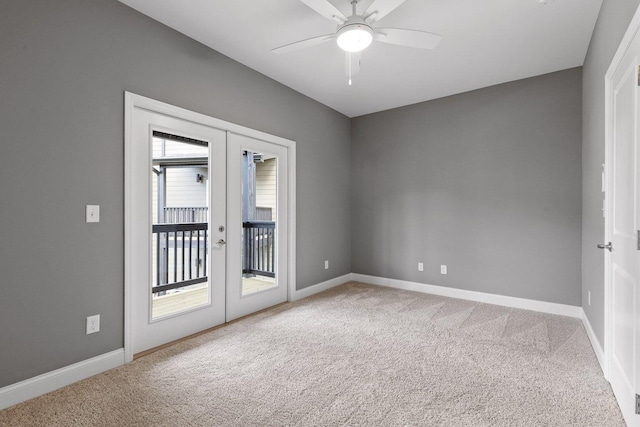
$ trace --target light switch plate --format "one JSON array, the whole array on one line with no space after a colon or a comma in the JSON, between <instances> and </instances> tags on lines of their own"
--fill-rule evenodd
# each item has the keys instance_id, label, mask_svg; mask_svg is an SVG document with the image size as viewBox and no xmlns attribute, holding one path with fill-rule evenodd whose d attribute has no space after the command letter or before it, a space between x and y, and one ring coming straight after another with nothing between
<instances>
[{"instance_id":1,"label":"light switch plate","mask_svg":"<svg viewBox=\"0 0 640 427\"><path fill-rule=\"evenodd\" d=\"M89 223L99 223L100 221L100 206L98 205L86 205L86 222Z\"/></svg>"}]
</instances>

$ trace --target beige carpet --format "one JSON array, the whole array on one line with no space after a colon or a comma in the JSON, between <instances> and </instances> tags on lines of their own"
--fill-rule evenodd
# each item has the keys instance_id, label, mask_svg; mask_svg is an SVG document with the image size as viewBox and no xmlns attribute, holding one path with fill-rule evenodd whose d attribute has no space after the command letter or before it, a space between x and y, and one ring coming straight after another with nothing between
<instances>
[{"instance_id":1,"label":"beige carpet","mask_svg":"<svg viewBox=\"0 0 640 427\"><path fill-rule=\"evenodd\" d=\"M579 320L355 283L349 283L316 296L276 308L139 359L130 364L0 412L0 426L456 426L624 426L622 417Z\"/></svg>"}]
</instances>

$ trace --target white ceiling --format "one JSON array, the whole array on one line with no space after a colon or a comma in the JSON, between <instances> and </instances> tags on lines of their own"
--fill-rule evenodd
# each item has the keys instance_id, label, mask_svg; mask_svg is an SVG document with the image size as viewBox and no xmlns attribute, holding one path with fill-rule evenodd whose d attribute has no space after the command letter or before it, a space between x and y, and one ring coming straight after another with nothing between
<instances>
[{"instance_id":1,"label":"white ceiling","mask_svg":"<svg viewBox=\"0 0 640 427\"><path fill-rule=\"evenodd\" d=\"M354 78L352 87L347 84L344 54L333 41L304 50L279 55L272 53L271 49L285 44L335 31L336 25L297 0L119 0L131 7L224 54L350 117L362 115L582 65L601 5L603 0L559 0L547 5L539 4L537 0L409 0L378 22L376 26L406 28L436 33L444 37L435 50L420 50L375 42L362 53L361 71ZM329 0L348 17L351 13L349 0ZM361 0L358 9L363 11L374 0Z\"/></svg>"}]
</instances>

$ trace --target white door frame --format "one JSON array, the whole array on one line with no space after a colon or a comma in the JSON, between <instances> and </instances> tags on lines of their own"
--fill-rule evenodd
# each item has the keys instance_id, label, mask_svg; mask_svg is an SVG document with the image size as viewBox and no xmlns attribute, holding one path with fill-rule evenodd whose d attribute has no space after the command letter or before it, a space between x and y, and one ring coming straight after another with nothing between
<instances>
[{"instance_id":1,"label":"white door frame","mask_svg":"<svg viewBox=\"0 0 640 427\"><path fill-rule=\"evenodd\" d=\"M134 165L131 160L131 152L134 142L132 121L134 109L143 109L199 124L262 140L285 147L288 152L288 177L289 181L288 190L288 296L288 302L293 300L296 288L296 142L201 114L135 94L129 92L125 92L124 140L125 144L125 190L125 239L124 250L125 254L124 299L124 341L125 363L131 362L133 358L132 331L132 273L133 269L132 260L132 224L136 214L133 210L132 195L132 179Z\"/></svg>"}]
</instances>

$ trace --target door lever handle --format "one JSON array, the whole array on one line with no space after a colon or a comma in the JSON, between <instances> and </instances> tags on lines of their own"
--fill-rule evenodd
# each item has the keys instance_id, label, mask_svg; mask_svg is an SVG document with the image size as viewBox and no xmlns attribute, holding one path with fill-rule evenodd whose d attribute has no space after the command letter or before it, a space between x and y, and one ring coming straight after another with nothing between
<instances>
[{"instance_id":1,"label":"door lever handle","mask_svg":"<svg viewBox=\"0 0 640 427\"><path fill-rule=\"evenodd\" d=\"M596 246L600 249L608 249L611 253L613 249L612 247L612 243L610 242L607 244L599 244Z\"/></svg>"},{"instance_id":2,"label":"door lever handle","mask_svg":"<svg viewBox=\"0 0 640 427\"><path fill-rule=\"evenodd\" d=\"M223 239L219 239L217 242L217 244L221 247L225 245L226 243L227 242Z\"/></svg>"}]
</instances>

